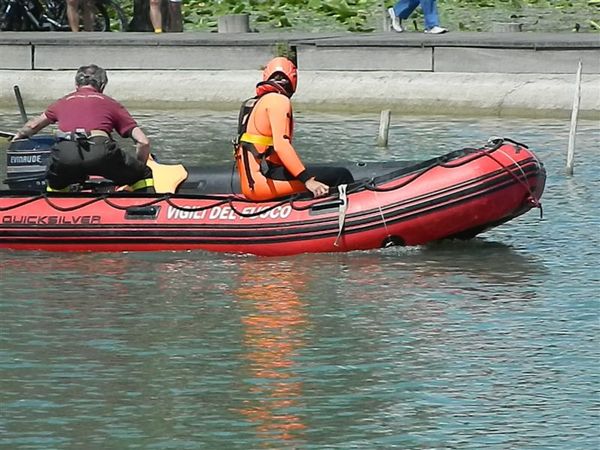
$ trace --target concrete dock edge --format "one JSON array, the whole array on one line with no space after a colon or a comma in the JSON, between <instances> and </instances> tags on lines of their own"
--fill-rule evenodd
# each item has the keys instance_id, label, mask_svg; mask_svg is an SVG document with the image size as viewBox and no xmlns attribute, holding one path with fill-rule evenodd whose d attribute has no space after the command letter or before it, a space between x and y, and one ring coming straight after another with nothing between
<instances>
[{"instance_id":1,"label":"concrete dock edge","mask_svg":"<svg viewBox=\"0 0 600 450\"><path fill-rule=\"evenodd\" d=\"M405 72L369 72L305 71L300 74L298 91L294 98L296 107L318 111L376 112L386 108L404 114L501 115L536 117L569 117L572 104L575 75L558 74L409 73ZM260 78L260 71L247 71L232 70L226 71L109 71L109 84L105 92L131 108L153 109L196 108L237 109L242 100L254 95L253 87ZM0 71L0 108L10 108L16 105L12 86L19 85L28 106L39 109L73 89L73 70L51 71ZM580 112L581 118L600 118L600 76L588 75L583 77Z\"/></svg>"}]
</instances>

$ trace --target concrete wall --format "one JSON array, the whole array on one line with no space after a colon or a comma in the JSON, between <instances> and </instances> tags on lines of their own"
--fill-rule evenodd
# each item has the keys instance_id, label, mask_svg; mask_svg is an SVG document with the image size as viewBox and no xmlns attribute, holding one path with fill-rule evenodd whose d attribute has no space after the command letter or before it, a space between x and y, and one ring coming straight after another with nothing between
<instances>
[{"instance_id":1,"label":"concrete wall","mask_svg":"<svg viewBox=\"0 0 600 450\"><path fill-rule=\"evenodd\" d=\"M106 45L73 47L66 45L36 45L32 57L34 70L58 70L75 68L92 62L103 67L120 70L124 69L133 70L167 70L175 68L179 70L236 70L251 67L259 67L258 61L266 61L272 56L271 48L262 46L243 47L226 47L204 46L200 47L158 46L153 47L141 46L122 46Z\"/></svg>"},{"instance_id":2,"label":"concrete wall","mask_svg":"<svg viewBox=\"0 0 600 450\"><path fill-rule=\"evenodd\" d=\"M567 50L541 50L470 48L457 48L441 47L435 49L434 65L433 70L437 72L466 72L517 73L571 74L577 70L578 60L582 61L583 74L600 74L600 50L583 49Z\"/></svg>"},{"instance_id":3,"label":"concrete wall","mask_svg":"<svg viewBox=\"0 0 600 450\"><path fill-rule=\"evenodd\" d=\"M0 44L0 69L10 69L31 70L33 69L32 58L33 53L31 45L4 45Z\"/></svg>"},{"instance_id":4,"label":"concrete wall","mask_svg":"<svg viewBox=\"0 0 600 450\"><path fill-rule=\"evenodd\" d=\"M330 47L324 48L312 46L297 46L298 65L302 71L309 70L330 71L389 71L393 72L400 71L433 71L433 48L422 48L404 47L400 48L368 47L349 48L345 47Z\"/></svg>"},{"instance_id":5,"label":"concrete wall","mask_svg":"<svg viewBox=\"0 0 600 450\"><path fill-rule=\"evenodd\" d=\"M386 108L406 113L467 114L506 114L568 117L573 102L575 74L579 60L583 63L581 114L585 117L600 117L600 40L597 35L565 36L521 34L477 34L451 33L441 36L430 36L414 33L311 35L271 35L248 33L238 35L192 34L156 36L140 33L69 33L0 33L0 107L14 107L13 85L19 84L27 102L44 105L63 95L73 87L74 68L93 62L109 69L108 94L131 106L154 108L216 107L237 108L241 100L253 95L254 86L260 79L260 67L282 49L295 50L300 73L300 83L294 102L304 108L365 111Z\"/></svg>"},{"instance_id":6,"label":"concrete wall","mask_svg":"<svg viewBox=\"0 0 600 450\"><path fill-rule=\"evenodd\" d=\"M558 50L507 48L448 47L444 46L420 47L364 47L358 48L329 46L325 47L299 45L297 49L299 66L304 70L332 70L365 71L375 70L402 71L454 72L465 73L520 73L561 74L572 73L576 70L579 59L583 64L583 73L592 74L600 74L600 49L564 49Z\"/></svg>"}]
</instances>

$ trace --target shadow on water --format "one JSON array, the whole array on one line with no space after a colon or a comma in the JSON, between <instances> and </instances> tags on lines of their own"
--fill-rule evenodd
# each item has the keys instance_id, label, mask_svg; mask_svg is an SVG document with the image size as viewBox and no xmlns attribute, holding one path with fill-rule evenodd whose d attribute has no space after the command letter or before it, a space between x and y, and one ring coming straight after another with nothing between
<instances>
[{"instance_id":1,"label":"shadow on water","mask_svg":"<svg viewBox=\"0 0 600 450\"><path fill-rule=\"evenodd\" d=\"M281 267L300 275L314 270L314 265L318 264L321 277L331 277L338 267L343 272L358 272L378 268L388 275L441 276L460 274L482 281L500 283L517 283L529 280L533 277L547 273L542 259L530 254L524 254L507 244L481 239L467 241L446 241L419 247L398 247L364 252L309 254L275 258L203 252L167 252L111 254L95 253L3 252L11 257L0 260L0 269L7 280L26 271L52 278L63 276L69 277L86 276L112 277L119 278L136 273L136 269L144 270L132 278L149 276L157 281L167 276L171 284L184 283L189 286L191 281L201 282L205 273L222 270L228 275L239 271L238 276L243 276L243 268L247 261L276 270Z\"/></svg>"},{"instance_id":2,"label":"shadow on water","mask_svg":"<svg viewBox=\"0 0 600 450\"><path fill-rule=\"evenodd\" d=\"M404 248L400 247L361 253L350 253L341 257L349 270L355 272L363 271L384 273L391 278L402 278L402 282L418 285L427 279L441 279L451 276L460 276L481 283L506 284L516 284L525 283L538 276L542 276L548 272L541 258L520 252L509 245L481 239L475 239L468 241L444 241L416 248Z\"/></svg>"},{"instance_id":3,"label":"shadow on water","mask_svg":"<svg viewBox=\"0 0 600 450\"><path fill-rule=\"evenodd\" d=\"M441 272L454 273L460 272L475 277L480 277L484 280L497 282L516 283L528 280L538 275L542 275L548 272L541 259L533 255L520 252L509 245L499 242L489 241L481 239L475 239L470 241L456 241L435 243L424 247L415 255L416 263L423 266L428 266Z\"/></svg>"}]
</instances>

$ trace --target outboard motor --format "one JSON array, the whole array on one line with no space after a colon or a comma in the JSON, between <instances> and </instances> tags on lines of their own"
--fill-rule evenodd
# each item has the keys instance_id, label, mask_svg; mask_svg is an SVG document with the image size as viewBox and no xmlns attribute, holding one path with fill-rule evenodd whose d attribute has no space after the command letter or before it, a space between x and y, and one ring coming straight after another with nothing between
<instances>
[{"instance_id":1,"label":"outboard motor","mask_svg":"<svg viewBox=\"0 0 600 450\"><path fill-rule=\"evenodd\" d=\"M11 190L29 190L40 191L45 189L45 174L52 147L56 141L54 136L50 135L37 135L27 139L11 142L7 150L7 178L3 181Z\"/></svg>"}]
</instances>

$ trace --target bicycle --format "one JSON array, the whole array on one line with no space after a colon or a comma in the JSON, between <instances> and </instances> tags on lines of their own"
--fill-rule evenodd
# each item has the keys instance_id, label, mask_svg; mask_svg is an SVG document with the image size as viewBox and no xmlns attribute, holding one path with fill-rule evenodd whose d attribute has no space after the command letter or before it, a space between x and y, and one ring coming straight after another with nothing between
<instances>
[{"instance_id":1,"label":"bicycle","mask_svg":"<svg viewBox=\"0 0 600 450\"><path fill-rule=\"evenodd\" d=\"M66 2L62 0L0 0L0 31L70 31L66 11ZM128 21L124 12L116 0L94 0L92 5L94 16L94 31L111 31L111 24L115 23L115 30L122 31L127 30Z\"/></svg>"}]
</instances>

